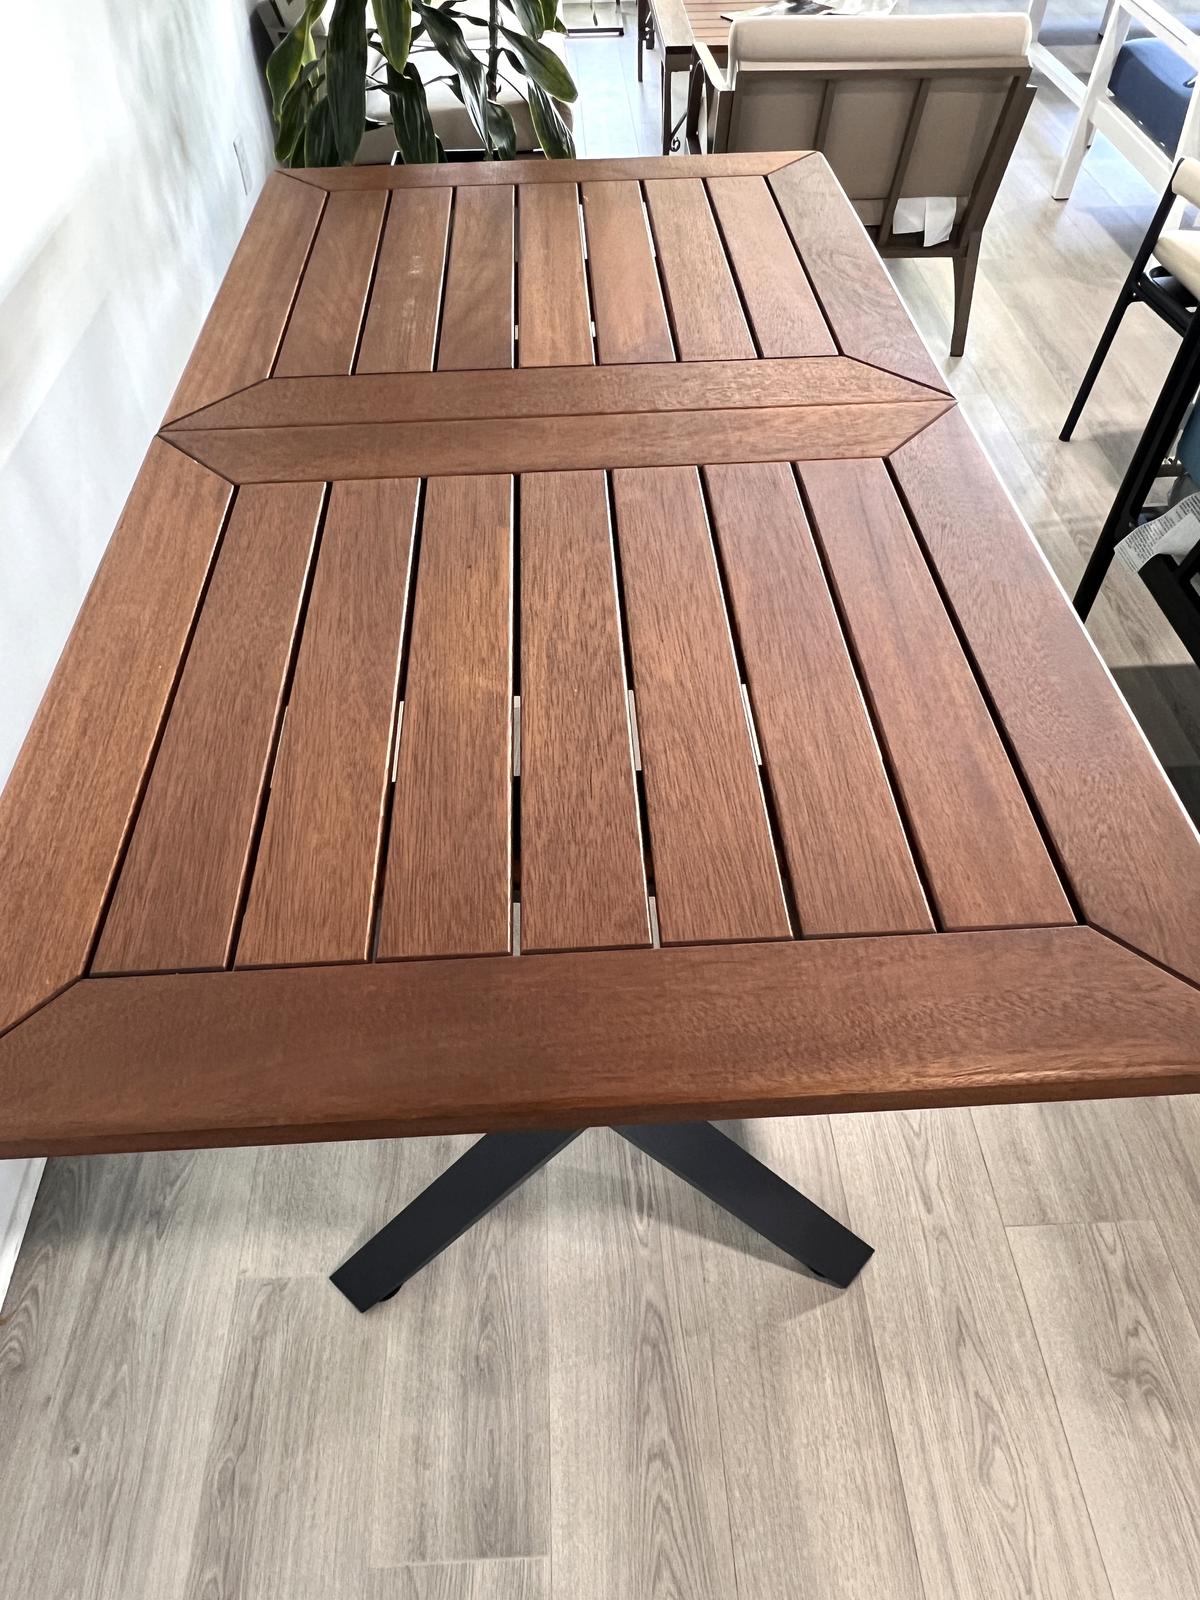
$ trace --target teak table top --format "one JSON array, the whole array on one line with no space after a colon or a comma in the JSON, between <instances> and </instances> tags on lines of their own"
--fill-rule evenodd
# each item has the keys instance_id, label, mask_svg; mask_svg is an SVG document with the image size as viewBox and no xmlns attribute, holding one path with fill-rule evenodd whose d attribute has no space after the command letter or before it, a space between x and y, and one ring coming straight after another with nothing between
<instances>
[{"instance_id":1,"label":"teak table top","mask_svg":"<svg viewBox=\"0 0 1200 1600\"><path fill-rule=\"evenodd\" d=\"M268 183L76 624L0 806L0 1155L107 1150L1193 1090L1200 1079L1200 844L1088 640L973 440L821 157L781 155L279 173Z\"/></svg>"}]
</instances>

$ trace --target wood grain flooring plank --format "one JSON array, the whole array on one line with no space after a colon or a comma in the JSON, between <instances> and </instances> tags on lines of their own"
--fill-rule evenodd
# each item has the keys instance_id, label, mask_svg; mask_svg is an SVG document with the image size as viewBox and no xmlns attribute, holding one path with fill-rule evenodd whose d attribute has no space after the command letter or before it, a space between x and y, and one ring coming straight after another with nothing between
<instances>
[{"instance_id":1,"label":"wood grain flooring plank","mask_svg":"<svg viewBox=\"0 0 1200 1600\"><path fill-rule=\"evenodd\" d=\"M705 473L714 524L744 659L757 732L776 807L802 932L808 935L918 931L933 925L851 661L789 465L707 467Z\"/></svg>"},{"instance_id":2,"label":"wood grain flooring plank","mask_svg":"<svg viewBox=\"0 0 1200 1600\"><path fill-rule=\"evenodd\" d=\"M360 347L354 370L358 374L431 370L433 365L447 244L452 191L448 188L392 192Z\"/></svg>"},{"instance_id":3,"label":"wood grain flooring plank","mask_svg":"<svg viewBox=\"0 0 1200 1600\"><path fill-rule=\"evenodd\" d=\"M215 1421L202 1464L200 1507L184 1583L172 1592L188 1600L265 1600L285 1594L291 1600L325 1600L335 1594L363 1592L374 1464L370 1441L377 1428L379 1387L383 1371L384 1329L357 1314L325 1281L310 1279L271 1280L244 1278L237 1283Z\"/></svg>"},{"instance_id":4,"label":"wood grain flooring plank","mask_svg":"<svg viewBox=\"0 0 1200 1600\"><path fill-rule=\"evenodd\" d=\"M25 1292L44 1298L43 1314L61 1325L66 1347L60 1364L45 1350L28 1368L24 1404L19 1373L8 1370L1 1390L5 1535L0 1552L0 1584L6 1594L80 1595L146 1600L183 1594L190 1545L201 1504L201 1473L216 1410L252 1165L240 1151L233 1160L191 1152L101 1164L88 1178L88 1198L77 1215L77 1232L41 1257L38 1287L27 1281ZM51 1168L48 1201L57 1185Z\"/></svg>"},{"instance_id":5,"label":"wood grain flooring plank","mask_svg":"<svg viewBox=\"0 0 1200 1600\"><path fill-rule=\"evenodd\" d=\"M256 814L264 784L325 487L312 483L239 491L93 963L94 971L158 970L175 967L220 967L227 961Z\"/></svg>"},{"instance_id":6,"label":"wood grain flooring plank","mask_svg":"<svg viewBox=\"0 0 1200 1600\"><path fill-rule=\"evenodd\" d=\"M755 350L703 185L699 180L647 179L644 188L656 250L679 358L685 361L754 357Z\"/></svg>"},{"instance_id":7,"label":"wood grain flooring plank","mask_svg":"<svg viewBox=\"0 0 1200 1600\"><path fill-rule=\"evenodd\" d=\"M546 1556L550 1549L548 1370L547 1218L545 1176L533 1176L409 1282L379 1320L387 1329L386 1357L373 1403L379 1439L368 1545L371 1566L392 1567L408 1563ZM404 1203L429 1183L474 1141L467 1139L406 1142L403 1147Z\"/></svg>"},{"instance_id":8,"label":"wood grain flooring plank","mask_svg":"<svg viewBox=\"0 0 1200 1600\"><path fill-rule=\"evenodd\" d=\"M862 1278L926 1594L972 1596L972 1600L1009 1600L1017 1594L1039 1600L1109 1600L1110 1590L968 1112L834 1119L834 1137L852 1228L877 1248Z\"/></svg>"},{"instance_id":9,"label":"wood grain flooring plank","mask_svg":"<svg viewBox=\"0 0 1200 1600\"><path fill-rule=\"evenodd\" d=\"M678 468L612 474L619 557L626 605L660 933L664 943L786 937L790 931L771 834L751 745L707 518L696 472Z\"/></svg>"},{"instance_id":10,"label":"wood grain flooring plank","mask_svg":"<svg viewBox=\"0 0 1200 1600\"><path fill-rule=\"evenodd\" d=\"M438 370L502 368L513 367L514 308L513 303L514 191L511 185L500 187L459 187L455 189L442 319L436 362Z\"/></svg>"},{"instance_id":11,"label":"wood grain flooring plank","mask_svg":"<svg viewBox=\"0 0 1200 1600\"><path fill-rule=\"evenodd\" d=\"M524 951L649 944L650 933L606 485L603 473L526 474L521 484L521 946Z\"/></svg>"},{"instance_id":12,"label":"wood grain flooring plank","mask_svg":"<svg viewBox=\"0 0 1200 1600\"><path fill-rule=\"evenodd\" d=\"M581 187L598 357L601 363L673 362L674 348L665 310L639 183L632 180L582 183Z\"/></svg>"},{"instance_id":13,"label":"wood grain flooring plank","mask_svg":"<svg viewBox=\"0 0 1200 1600\"><path fill-rule=\"evenodd\" d=\"M740 287L760 353L765 357L836 355L837 347L768 187L761 177L714 177L705 184L728 256Z\"/></svg>"},{"instance_id":14,"label":"wood grain flooring plank","mask_svg":"<svg viewBox=\"0 0 1200 1600\"><path fill-rule=\"evenodd\" d=\"M500 953L509 950L511 933L512 480L505 476L429 480L426 488L402 726L380 920L380 957Z\"/></svg>"},{"instance_id":15,"label":"wood grain flooring plank","mask_svg":"<svg viewBox=\"0 0 1200 1600\"><path fill-rule=\"evenodd\" d=\"M810 1600L925 1600L861 1282L845 1293L817 1281L714 1205L706 1208L706 1238L702 1256L738 1595L803 1597ZM827 1118L803 1118L729 1124L726 1129L758 1158L835 1216L846 1214Z\"/></svg>"},{"instance_id":16,"label":"wood grain flooring plank","mask_svg":"<svg viewBox=\"0 0 1200 1600\"><path fill-rule=\"evenodd\" d=\"M1173 969L1200 981L1200 850L1194 828L1122 704L1098 656L961 417L950 414L896 454L893 467L985 680L1087 919ZM965 519L991 530L987 541L964 536Z\"/></svg>"},{"instance_id":17,"label":"wood grain flooring plank","mask_svg":"<svg viewBox=\"0 0 1200 1600\"><path fill-rule=\"evenodd\" d=\"M943 391L947 387L895 290L883 264L823 156L814 155L772 173L767 179L840 349L844 353Z\"/></svg>"},{"instance_id":18,"label":"wood grain flooring plank","mask_svg":"<svg viewBox=\"0 0 1200 1600\"><path fill-rule=\"evenodd\" d=\"M232 489L169 446L153 442L0 799L0 1031L83 971L145 776L222 529Z\"/></svg>"},{"instance_id":19,"label":"wood grain flooring plank","mask_svg":"<svg viewBox=\"0 0 1200 1600\"><path fill-rule=\"evenodd\" d=\"M364 1600L550 1600L551 1592L549 1562L540 1560L511 1559L485 1562L468 1561L372 1570L368 1575Z\"/></svg>"},{"instance_id":20,"label":"wood grain flooring plank","mask_svg":"<svg viewBox=\"0 0 1200 1600\"><path fill-rule=\"evenodd\" d=\"M261 840L236 952L238 966L363 959L368 958L386 796L418 486L414 480L376 480L366 483L340 482L331 486L321 546L274 771Z\"/></svg>"},{"instance_id":21,"label":"wood grain flooring plank","mask_svg":"<svg viewBox=\"0 0 1200 1600\"><path fill-rule=\"evenodd\" d=\"M1082 1100L1057 1104L976 1108L973 1117L1002 1220L1006 1225L1023 1227L1056 1223L1103 1222L1149 1219L1152 1215L1141 1164L1148 1152L1140 1135L1151 1107L1148 1103Z\"/></svg>"},{"instance_id":22,"label":"wood grain flooring plank","mask_svg":"<svg viewBox=\"0 0 1200 1600\"><path fill-rule=\"evenodd\" d=\"M1045 925L1074 921L1073 912L916 540L881 462L804 463L799 470L816 528L860 662L942 926L948 930L1007 925Z\"/></svg>"},{"instance_id":23,"label":"wood grain flooring plank","mask_svg":"<svg viewBox=\"0 0 1200 1600\"><path fill-rule=\"evenodd\" d=\"M555 185L527 185L518 190L519 248L518 258L519 358L522 367L574 365L591 365L594 359L577 185L564 183Z\"/></svg>"},{"instance_id":24,"label":"wood grain flooring plank","mask_svg":"<svg viewBox=\"0 0 1200 1600\"><path fill-rule=\"evenodd\" d=\"M327 199L326 194L294 179L289 173L277 172L269 175L166 413L168 419L180 417L270 374Z\"/></svg>"},{"instance_id":25,"label":"wood grain flooring plank","mask_svg":"<svg viewBox=\"0 0 1200 1600\"><path fill-rule=\"evenodd\" d=\"M1116 1600L1151 1600L1200 1592L1200 1338L1153 1222L1011 1229L1011 1247Z\"/></svg>"},{"instance_id":26,"label":"wood grain flooring plank","mask_svg":"<svg viewBox=\"0 0 1200 1600\"><path fill-rule=\"evenodd\" d=\"M883 456L943 414L944 401L765 407L626 413L603 417L555 414L530 418L518 429L508 417L479 420L231 429L181 430L170 436L179 449L238 483L281 482L316 476L324 479L455 475L618 467L873 457Z\"/></svg>"},{"instance_id":27,"label":"wood grain flooring plank","mask_svg":"<svg viewBox=\"0 0 1200 1600\"><path fill-rule=\"evenodd\" d=\"M730 1600L736 1585L699 1232L712 1223L698 1220L698 1198L687 1185L605 1130L578 1140L546 1169L556 1234L548 1268L550 1306L587 1306L587 1314L555 1319L550 1364L553 1571L555 1592L581 1600Z\"/></svg>"},{"instance_id":28,"label":"wood grain flooring plank","mask_svg":"<svg viewBox=\"0 0 1200 1600\"><path fill-rule=\"evenodd\" d=\"M345 192L329 197L275 365L275 375L282 377L351 372L367 300L386 207L386 195Z\"/></svg>"}]
</instances>

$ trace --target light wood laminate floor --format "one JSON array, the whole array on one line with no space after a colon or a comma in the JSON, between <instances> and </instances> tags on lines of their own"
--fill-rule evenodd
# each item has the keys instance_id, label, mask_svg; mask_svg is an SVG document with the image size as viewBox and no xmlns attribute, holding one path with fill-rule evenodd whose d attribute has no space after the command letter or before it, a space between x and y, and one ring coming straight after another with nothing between
<instances>
[{"instance_id":1,"label":"light wood laminate floor","mask_svg":"<svg viewBox=\"0 0 1200 1600\"><path fill-rule=\"evenodd\" d=\"M0 1324L0 1596L32 1600L1182 1600L1200 1598L1200 1103L1172 1100L751 1123L731 1130L764 1159L871 1240L879 1252L850 1292L823 1287L612 1134L589 1132L383 1308L360 1318L323 1275L450 1161L465 1140L51 1161ZM967 357L945 368L957 395L1065 583L1072 583L1172 351L1172 338L1143 308L1132 312L1074 445L1056 443L1057 427L1154 199L1118 158L1096 147L1066 207L1048 197L1069 117L1063 102L1041 96L987 234ZM1095 637L1181 790L1200 803L1200 679L1135 583L1117 574L1093 616ZM579 142L588 155L655 148L657 66L636 86L631 37L571 43L583 96ZM949 265L903 263L896 278L938 357L945 353L950 313Z\"/></svg>"}]
</instances>

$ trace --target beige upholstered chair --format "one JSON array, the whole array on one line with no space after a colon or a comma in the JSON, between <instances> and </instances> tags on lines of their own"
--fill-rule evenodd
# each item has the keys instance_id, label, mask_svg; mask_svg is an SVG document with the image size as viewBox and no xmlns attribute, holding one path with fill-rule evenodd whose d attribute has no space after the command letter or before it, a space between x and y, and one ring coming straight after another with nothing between
<instances>
[{"instance_id":1,"label":"beige upholstered chair","mask_svg":"<svg viewBox=\"0 0 1200 1600\"><path fill-rule=\"evenodd\" d=\"M883 256L949 256L954 264L955 302L951 355L963 352L982 229L1034 94L1028 85L1030 28L1026 13L964 15L738 18L730 27L727 69L723 73L705 46L697 45L698 68L706 77L708 149L716 151L816 149L825 155ZM896 232L896 202L939 198L950 230L948 239L926 245L924 232Z\"/></svg>"}]
</instances>

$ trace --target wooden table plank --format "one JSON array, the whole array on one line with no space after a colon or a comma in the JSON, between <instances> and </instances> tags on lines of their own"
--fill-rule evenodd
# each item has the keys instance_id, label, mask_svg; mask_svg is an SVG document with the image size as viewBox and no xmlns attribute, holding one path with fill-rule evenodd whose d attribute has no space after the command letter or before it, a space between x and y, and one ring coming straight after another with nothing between
<instances>
[{"instance_id":1,"label":"wooden table plank","mask_svg":"<svg viewBox=\"0 0 1200 1600\"><path fill-rule=\"evenodd\" d=\"M506 476L430 480L427 485L416 576L413 624L379 935L380 958L508 952L511 938L512 481Z\"/></svg>"},{"instance_id":2,"label":"wooden table plank","mask_svg":"<svg viewBox=\"0 0 1200 1600\"><path fill-rule=\"evenodd\" d=\"M663 943L788 937L790 930L772 839L749 735L723 598L697 474L692 468L613 472L618 551L626 604L660 932Z\"/></svg>"},{"instance_id":3,"label":"wooden table plank","mask_svg":"<svg viewBox=\"0 0 1200 1600\"><path fill-rule=\"evenodd\" d=\"M591 365L594 359L577 186L564 183L555 185L525 185L518 191L519 359L522 367L574 365Z\"/></svg>"},{"instance_id":4,"label":"wooden table plank","mask_svg":"<svg viewBox=\"0 0 1200 1600\"><path fill-rule=\"evenodd\" d=\"M802 932L808 936L932 930L932 921L790 466L712 466L705 471L717 538L745 662L758 735L777 810Z\"/></svg>"},{"instance_id":5,"label":"wooden table plank","mask_svg":"<svg viewBox=\"0 0 1200 1600\"><path fill-rule=\"evenodd\" d=\"M268 489L244 488L238 493L96 953L92 970L103 972L219 967L227 961L256 819L268 769L289 660L323 496L321 484L297 484Z\"/></svg>"},{"instance_id":6,"label":"wooden table plank","mask_svg":"<svg viewBox=\"0 0 1200 1600\"><path fill-rule=\"evenodd\" d=\"M459 421L494 418L690 410L721 410L755 405L772 406L898 401L948 404L948 397L932 397L926 387L856 360L835 356L610 366L339 376L270 380L189 416L185 428L168 430L170 437L201 428L271 427L423 420Z\"/></svg>"},{"instance_id":7,"label":"wooden table plank","mask_svg":"<svg viewBox=\"0 0 1200 1600\"><path fill-rule=\"evenodd\" d=\"M0 799L0 1031L84 971L109 887L137 803L233 490L162 441L153 442Z\"/></svg>"},{"instance_id":8,"label":"wooden table plank","mask_svg":"<svg viewBox=\"0 0 1200 1600\"><path fill-rule=\"evenodd\" d=\"M321 190L333 192L343 189L402 189L453 186L458 190L473 187L503 187L515 184L621 180L668 177L706 177L713 174L766 174L807 158L807 152L742 152L700 156L677 155L666 162L660 157L558 160L531 159L506 162L479 162L418 166L360 166L302 169L288 175Z\"/></svg>"},{"instance_id":9,"label":"wooden table plank","mask_svg":"<svg viewBox=\"0 0 1200 1600\"><path fill-rule=\"evenodd\" d=\"M649 923L615 582L613 549L604 473L527 474L521 482L521 949L544 950L649 944Z\"/></svg>"},{"instance_id":10,"label":"wooden table plank","mask_svg":"<svg viewBox=\"0 0 1200 1600\"><path fill-rule=\"evenodd\" d=\"M1087 927L952 935L823 940L418 963L382 963L84 981L0 1041L0 1156L394 1136L500 1128L819 1113L1162 1093L1200 1090L1200 994Z\"/></svg>"},{"instance_id":11,"label":"wooden table plank","mask_svg":"<svg viewBox=\"0 0 1200 1600\"><path fill-rule=\"evenodd\" d=\"M276 363L275 372L280 377L351 372L380 237L386 203L385 195L342 193L329 198Z\"/></svg>"},{"instance_id":12,"label":"wooden table plank","mask_svg":"<svg viewBox=\"0 0 1200 1600\"><path fill-rule=\"evenodd\" d=\"M355 367L356 374L429 370L433 367L447 245L452 190L446 189L395 191L391 197L361 344Z\"/></svg>"},{"instance_id":13,"label":"wooden table plank","mask_svg":"<svg viewBox=\"0 0 1200 1600\"><path fill-rule=\"evenodd\" d=\"M816 154L771 174L768 180L841 351L944 392L945 383L901 303L884 266L823 157Z\"/></svg>"},{"instance_id":14,"label":"wooden table plank","mask_svg":"<svg viewBox=\"0 0 1200 1600\"><path fill-rule=\"evenodd\" d=\"M270 175L245 230L167 412L167 419L176 419L270 374L327 197L281 171Z\"/></svg>"},{"instance_id":15,"label":"wooden table plank","mask_svg":"<svg viewBox=\"0 0 1200 1600\"><path fill-rule=\"evenodd\" d=\"M963 633L988 683L993 702L1087 918L1193 981L1200 982L1200 863L1196 831L1042 555L1022 523L961 415L955 411L895 454L892 464Z\"/></svg>"},{"instance_id":16,"label":"wooden table plank","mask_svg":"<svg viewBox=\"0 0 1200 1600\"><path fill-rule=\"evenodd\" d=\"M610 363L673 362L675 354L655 264L640 185L632 180L583 183L581 187L599 361Z\"/></svg>"},{"instance_id":17,"label":"wooden table plank","mask_svg":"<svg viewBox=\"0 0 1200 1600\"><path fill-rule=\"evenodd\" d=\"M862 668L942 926L948 930L1070 922L1073 913L913 533L882 462L803 463L799 471L842 610Z\"/></svg>"},{"instance_id":18,"label":"wooden table plank","mask_svg":"<svg viewBox=\"0 0 1200 1600\"><path fill-rule=\"evenodd\" d=\"M728 255L740 287L761 355L775 357L836 354L836 346L767 184L759 177L714 177L706 185Z\"/></svg>"},{"instance_id":19,"label":"wooden table plank","mask_svg":"<svg viewBox=\"0 0 1200 1600\"><path fill-rule=\"evenodd\" d=\"M385 799L388 792L400 646L406 607L418 485L413 479L333 484L257 860L235 955L238 966L367 959L369 949Z\"/></svg>"},{"instance_id":20,"label":"wooden table plank","mask_svg":"<svg viewBox=\"0 0 1200 1600\"><path fill-rule=\"evenodd\" d=\"M494 188L459 187L455 189L445 295L436 363L439 370L462 369L512 368L513 360L514 307L513 296L514 192L511 184Z\"/></svg>"},{"instance_id":21,"label":"wooden table plank","mask_svg":"<svg viewBox=\"0 0 1200 1600\"><path fill-rule=\"evenodd\" d=\"M172 441L196 459L238 482L285 482L313 475L324 479L468 474L610 467L885 456L942 414L948 402L931 394L929 401L820 406L704 409L606 415L570 414L530 417L518 428L509 417L469 421L403 422L285 428L185 430L171 433Z\"/></svg>"},{"instance_id":22,"label":"wooden table plank","mask_svg":"<svg viewBox=\"0 0 1200 1600\"><path fill-rule=\"evenodd\" d=\"M679 358L686 361L754 357L755 350L701 180L647 179L644 188L659 264Z\"/></svg>"}]
</instances>

